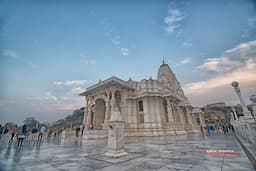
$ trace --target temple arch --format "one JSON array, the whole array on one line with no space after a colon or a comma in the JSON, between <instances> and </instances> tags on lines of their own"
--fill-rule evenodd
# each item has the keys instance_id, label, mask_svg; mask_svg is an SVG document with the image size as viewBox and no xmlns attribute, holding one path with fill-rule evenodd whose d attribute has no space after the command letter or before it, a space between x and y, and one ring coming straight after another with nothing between
<instances>
[{"instance_id":1,"label":"temple arch","mask_svg":"<svg viewBox=\"0 0 256 171\"><path fill-rule=\"evenodd\" d=\"M105 118L105 114L106 110L105 101L101 98L100 98L96 100L95 103L95 112L93 116L94 129L102 129L102 125L104 122Z\"/></svg>"}]
</instances>

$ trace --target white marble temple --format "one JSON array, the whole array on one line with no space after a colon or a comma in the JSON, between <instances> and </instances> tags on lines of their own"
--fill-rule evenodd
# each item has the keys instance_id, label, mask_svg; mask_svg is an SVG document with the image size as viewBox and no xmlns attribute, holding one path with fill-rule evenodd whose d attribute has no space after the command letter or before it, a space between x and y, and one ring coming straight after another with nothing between
<instances>
[{"instance_id":1,"label":"white marble temple","mask_svg":"<svg viewBox=\"0 0 256 171\"><path fill-rule=\"evenodd\" d=\"M193 108L184 93L175 75L170 68L169 65L163 62L158 71L157 79L144 79L140 81L135 81L131 79L125 81L116 77L112 77L87 88L85 92L81 93L80 95L85 97L86 104L85 111L85 116L83 122L87 129L83 137L90 138L88 135L93 125L93 130L107 130L107 125L115 106L119 110L125 123L124 131L126 136L156 136L167 135L186 134L196 132L199 130L199 126L192 114L192 110Z\"/></svg>"}]
</instances>

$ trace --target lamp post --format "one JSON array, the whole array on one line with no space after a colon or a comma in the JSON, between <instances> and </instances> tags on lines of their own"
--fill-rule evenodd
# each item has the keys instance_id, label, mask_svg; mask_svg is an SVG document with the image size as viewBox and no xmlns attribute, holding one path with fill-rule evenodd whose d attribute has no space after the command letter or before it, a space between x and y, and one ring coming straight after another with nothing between
<instances>
[{"instance_id":1,"label":"lamp post","mask_svg":"<svg viewBox=\"0 0 256 171\"><path fill-rule=\"evenodd\" d=\"M236 81L233 81L231 84L235 91L238 96L240 103L241 104L244 116L244 119L249 121L250 122L253 118L250 112L250 110L249 112L243 98L242 97L241 91L239 85L240 84Z\"/></svg>"},{"instance_id":2,"label":"lamp post","mask_svg":"<svg viewBox=\"0 0 256 171\"><path fill-rule=\"evenodd\" d=\"M239 85L240 84L236 81L233 81L231 84L235 91L238 96L239 100L243 110L243 119L239 119L240 123L239 122L241 133L241 135L246 138L248 142L253 142L251 143L255 144L255 137L254 137L252 132L251 125L249 124L255 123L255 121L252 116L250 112L248 110L243 98L242 99L241 91Z\"/></svg>"},{"instance_id":3,"label":"lamp post","mask_svg":"<svg viewBox=\"0 0 256 171\"><path fill-rule=\"evenodd\" d=\"M255 94L250 96L250 101L253 103L251 105L254 118L256 121L256 95Z\"/></svg>"},{"instance_id":4,"label":"lamp post","mask_svg":"<svg viewBox=\"0 0 256 171\"><path fill-rule=\"evenodd\" d=\"M238 117L236 112L234 106L231 106L232 112L233 112L234 120L238 120Z\"/></svg>"}]
</instances>

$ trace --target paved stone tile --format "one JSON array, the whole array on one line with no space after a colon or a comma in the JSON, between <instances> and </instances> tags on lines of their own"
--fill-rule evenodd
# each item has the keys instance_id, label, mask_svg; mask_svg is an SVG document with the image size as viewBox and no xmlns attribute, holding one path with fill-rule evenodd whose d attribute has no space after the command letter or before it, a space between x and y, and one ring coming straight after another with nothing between
<instances>
[{"instance_id":1,"label":"paved stone tile","mask_svg":"<svg viewBox=\"0 0 256 171\"><path fill-rule=\"evenodd\" d=\"M16 142L9 144L2 140L0 142L0 170L25 171L30 171L50 170L54 171L61 170L74 170L83 171L102 170L106 171L125 170L129 171L144 170L159 170L163 171L168 170L183 170L200 171L211 170L215 171L244 170L255 170L233 135L223 135L221 134L208 137L195 136L197 135L170 137L125 137L125 148L129 155L123 158L115 159L108 158L103 155L106 150L107 140L105 139L81 141L81 139L63 140L51 140L47 142L38 143L36 142L25 142L22 147L17 147ZM207 150L233 150L238 152L241 154L231 155L206 155L202 153Z\"/></svg>"},{"instance_id":2,"label":"paved stone tile","mask_svg":"<svg viewBox=\"0 0 256 171\"><path fill-rule=\"evenodd\" d=\"M110 158L105 156L104 153L100 154L92 155L85 156L85 158L86 158L102 161L110 163L115 164L123 162L130 160L132 160L139 157L143 157L144 155L143 153L139 153L129 152L128 155L118 158Z\"/></svg>"},{"instance_id":3,"label":"paved stone tile","mask_svg":"<svg viewBox=\"0 0 256 171\"><path fill-rule=\"evenodd\" d=\"M255 169L247 162L230 162L228 163L224 163L222 167L222 170L225 171L235 171L233 170L240 171L255 171Z\"/></svg>"}]
</instances>

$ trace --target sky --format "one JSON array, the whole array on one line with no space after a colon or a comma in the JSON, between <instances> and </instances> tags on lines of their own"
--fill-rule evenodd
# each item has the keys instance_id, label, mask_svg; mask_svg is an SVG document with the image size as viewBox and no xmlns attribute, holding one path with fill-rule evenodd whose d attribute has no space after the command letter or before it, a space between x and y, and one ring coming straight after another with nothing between
<instances>
[{"instance_id":1,"label":"sky","mask_svg":"<svg viewBox=\"0 0 256 171\"><path fill-rule=\"evenodd\" d=\"M124 80L132 79L138 81L152 77L156 79L158 69L164 59L176 75L192 105L201 107L209 103L224 102L228 105L238 104L238 99L230 84L233 80L239 81L243 96L248 104L250 95L256 94L256 3L251 0L223 0L219 1L205 0L181 0L177 1L165 0L115 1L111 0L107 1L89 0L80 1L62 0L35 0L31 1L9 0L0 0L0 124L10 121L21 124L25 117L32 116L44 123L63 118L73 111L85 105L84 99L78 95L89 86L115 75Z\"/></svg>"}]
</instances>

